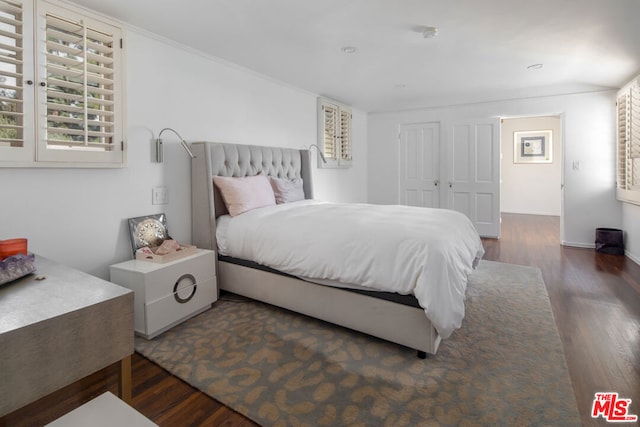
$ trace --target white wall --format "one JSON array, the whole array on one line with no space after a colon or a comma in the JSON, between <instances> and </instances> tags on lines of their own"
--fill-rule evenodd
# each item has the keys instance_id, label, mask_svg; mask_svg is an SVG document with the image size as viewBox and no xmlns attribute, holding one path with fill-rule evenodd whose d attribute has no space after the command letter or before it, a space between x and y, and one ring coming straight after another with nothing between
<instances>
[{"instance_id":1,"label":"white wall","mask_svg":"<svg viewBox=\"0 0 640 427\"><path fill-rule=\"evenodd\" d=\"M398 203L398 131L400 124L429 122L436 121L441 122L441 139L446 142L448 127L457 121L490 117L514 117L552 115L562 115L564 120L563 127L564 155L564 244L594 247L595 227L607 227L620 228L622 219L621 205L615 198L615 91L492 102L430 109L370 114L368 119L369 153L368 193L370 203ZM570 166L575 160L580 162L580 170L572 170Z\"/></svg>"},{"instance_id":2,"label":"white wall","mask_svg":"<svg viewBox=\"0 0 640 427\"><path fill-rule=\"evenodd\" d=\"M177 240L188 243L191 238L190 211L190 160L173 135L164 133L165 160L163 164L152 163L154 150L152 142L162 128L173 127L188 141L200 140L304 148L316 142L316 95L299 90L132 28L126 30L127 120L128 166L122 169L0 169L0 181L3 187L0 205L0 238L28 237L30 251L108 279L108 266L132 257L126 218L162 212L167 213L169 233ZM314 170L315 197L326 200L362 202L366 200L367 116L363 112L353 111L354 166L347 170ZM168 186L169 204L157 206L150 203L153 186Z\"/></svg>"},{"instance_id":3,"label":"white wall","mask_svg":"<svg viewBox=\"0 0 640 427\"><path fill-rule=\"evenodd\" d=\"M561 212L562 136L560 122L560 118L556 116L514 118L501 120L501 151L503 157L501 163L501 212L524 214L547 215L560 216ZM552 129L552 163L514 163L514 132Z\"/></svg>"}]
</instances>

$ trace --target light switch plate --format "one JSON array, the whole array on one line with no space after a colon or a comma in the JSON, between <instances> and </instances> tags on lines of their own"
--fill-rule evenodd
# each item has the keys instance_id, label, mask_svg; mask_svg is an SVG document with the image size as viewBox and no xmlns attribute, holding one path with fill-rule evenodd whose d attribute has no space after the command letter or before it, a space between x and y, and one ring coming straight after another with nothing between
<instances>
[{"instance_id":1,"label":"light switch plate","mask_svg":"<svg viewBox=\"0 0 640 427\"><path fill-rule=\"evenodd\" d=\"M168 204L168 190L166 186L160 186L158 187L153 187L152 192L152 204L155 205L161 205Z\"/></svg>"}]
</instances>

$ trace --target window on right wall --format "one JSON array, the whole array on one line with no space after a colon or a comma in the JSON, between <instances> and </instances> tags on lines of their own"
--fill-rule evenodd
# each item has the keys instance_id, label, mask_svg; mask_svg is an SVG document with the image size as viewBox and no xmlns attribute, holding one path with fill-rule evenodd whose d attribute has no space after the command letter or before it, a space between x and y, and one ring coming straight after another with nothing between
<instances>
[{"instance_id":1,"label":"window on right wall","mask_svg":"<svg viewBox=\"0 0 640 427\"><path fill-rule=\"evenodd\" d=\"M326 160L326 164L318 158L318 167L323 168L347 168L351 166L352 162L352 113L350 108L325 98L318 98L318 145Z\"/></svg>"},{"instance_id":2,"label":"window on right wall","mask_svg":"<svg viewBox=\"0 0 640 427\"><path fill-rule=\"evenodd\" d=\"M617 184L616 195L619 200L640 205L640 75L621 90L617 98Z\"/></svg>"}]
</instances>

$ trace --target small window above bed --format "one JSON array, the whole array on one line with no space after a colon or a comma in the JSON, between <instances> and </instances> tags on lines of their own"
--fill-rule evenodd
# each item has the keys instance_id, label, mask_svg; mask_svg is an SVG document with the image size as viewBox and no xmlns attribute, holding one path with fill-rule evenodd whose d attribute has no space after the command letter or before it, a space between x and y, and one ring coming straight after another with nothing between
<instances>
[{"instance_id":1,"label":"small window above bed","mask_svg":"<svg viewBox=\"0 0 640 427\"><path fill-rule=\"evenodd\" d=\"M318 162L318 167L323 168L347 168L351 166L352 162L352 113L350 108L325 98L318 98L318 145L326 160L326 164L319 159Z\"/></svg>"}]
</instances>

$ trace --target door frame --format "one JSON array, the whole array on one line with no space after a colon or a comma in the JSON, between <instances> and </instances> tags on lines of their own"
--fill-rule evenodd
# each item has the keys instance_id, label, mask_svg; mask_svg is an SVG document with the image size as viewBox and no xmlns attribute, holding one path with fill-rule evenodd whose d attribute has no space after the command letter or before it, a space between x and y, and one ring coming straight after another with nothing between
<instances>
[{"instance_id":1,"label":"door frame","mask_svg":"<svg viewBox=\"0 0 640 427\"><path fill-rule=\"evenodd\" d=\"M502 120L521 119L545 117L556 117L559 121L559 133L558 137L554 136L554 144L558 143L556 138L560 137L560 145L559 155L553 160L559 162L560 166L560 181L558 184L560 187L560 217L559 222L560 230L559 241L563 246L565 243L565 179L566 170L565 163L566 153L565 134L566 130L565 123L566 116L565 112L554 112L550 113L529 114L517 115L508 115L499 116L502 124ZM503 154L501 151L501 161L509 161L509 159L503 159ZM501 140L501 148L503 142Z\"/></svg>"}]
</instances>

